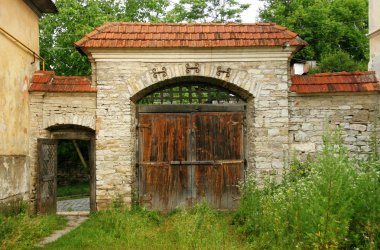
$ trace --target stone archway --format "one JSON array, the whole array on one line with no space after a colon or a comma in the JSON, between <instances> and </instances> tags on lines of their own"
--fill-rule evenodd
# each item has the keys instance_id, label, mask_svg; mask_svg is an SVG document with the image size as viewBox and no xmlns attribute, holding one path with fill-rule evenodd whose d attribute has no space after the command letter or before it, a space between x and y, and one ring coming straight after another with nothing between
<instances>
[{"instance_id":1,"label":"stone archway","mask_svg":"<svg viewBox=\"0 0 380 250\"><path fill-rule=\"evenodd\" d=\"M199 72L195 69L190 68L196 67L195 59L190 62L177 62L175 57L172 62L162 63L151 62L149 63L125 61L111 58L96 61L97 87L98 94L97 99L97 160L98 175L97 186L97 199L98 209L107 208L113 199L120 198L126 203L130 204L133 196L137 191L136 166L138 162L137 151L138 129L138 120L136 116L137 102L144 95L159 88L182 80L205 81L217 86L225 88L246 98L247 102L246 109L246 139L247 171L256 173L259 177L267 174L274 169L282 169L285 163L283 159L288 152L288 115L287 88L286 63L280 62L264 62L260 61L248 62L215 62L211 61L198 63ZM270 71L278 74L265 74Z\"/></svg>"},{"instance_id":2,"label":"stone archway","mask_svg":"<svg viewBox=\"0 0 380 250\"><path fill-rule=\"evenodd\" d=\"M31 114L29 138L30 164L30 191L29 195L30 207L32 213L38 212L39 192L41 191L39 185L41 178L39 170L41 165L38 150L42 138L46 143L50 140L54 148L54 141L65 139L82 139L90 141L95 144L96 135L95 131L96 89L92 88L86 92L75 91L71 92L76 85L71 83L77 78L68 78L69 86L71 86L67 92L63 91L59 92L54 89L58 86L65 86L67 85L51 84L57 80L55 77L45 84L51 87L49 91L44 88L38 89L30 92L30 112ZM91 88L87 79L85 87ZM33 82L32 87L36 87L38 83ZM95 204L95 194L92 203ZM94 149L96 145L92 145ZM95 206L93 205L93 211Z\"/></svg>"},{"instance_id":3,"label":"stone archway","mask_svg":"<svg viewBox=\"0 0 380 250\"><path fill-rule=\"evenodd\" d=\"M89 179L88 183L90 192L89 203L91 211L96 211L96 188L95 183L96 177L95 154L95 131L87 127L76 125L66 124L65 124L51 126L46 129L49 133L49 138L37 138L37 155L38 163L37 163L35 188L36 190L36 207L38 213L46 213L55 212L57 208L57 167L60 165L57 158L59 141L68 140L73 141L76 146L76 140L87 141L88 149L88 159L84 159L77 145L77 153L80 155L82 162L88 169ZM71 152L75 154L76 152Z\"/></svg>"},{"instance_id":4,"label":"stone archway","mask_svg":"<svg viewBox=\"0 0 380 250\"><path fill-rule=\"evenodd\" d=\"M256 97L260 95L260 91L262 86L261 82L256 80L253 74L246 70L236 68L232 68L230 64L208 63L182 63L180 64L162 64L165 66L158 65L156 64L152 65L153 69L147 70L143 72L135 78L133 77L127 81L128 91L132 100L137 100L146 93L165 85L187 79L205 81L228 88L241 95L248 98L249 96Z\"/></svg>"}]
</instances>

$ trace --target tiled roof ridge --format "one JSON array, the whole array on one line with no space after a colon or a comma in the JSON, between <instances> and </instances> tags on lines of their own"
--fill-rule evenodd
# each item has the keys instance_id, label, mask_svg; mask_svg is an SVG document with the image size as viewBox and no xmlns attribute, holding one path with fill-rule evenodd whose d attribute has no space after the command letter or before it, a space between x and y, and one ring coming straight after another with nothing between
<instances>
[{"instance_id":1,"label":"tiled roof ridge","mask_svg":"<svg viewBox=\"0 0 380 250\"><path fill-rule=\"evenodd\" d=\"M195 26L199 25L206 26L212 25L219 26L224 26L228 25L239 26L251 25L256 26L276 26L281 27L284 29L288 29L284 27L279 25L278 25L274 22L265 22L245 23L239 23L235 22L225 23L215 23L211 22L201 23L180 23L160 22L155 23L145 22L107 22L101 26L100 26L96 29L101 29L106 27L120 25L120 24L131 25L131 26L136 25L158 26L163 26L161 25L170 26Z\"/></svg>"},{"instance_id":2,"label":"tiled roof ridge","mask_svg":"<svg viewBox=\"0 0 380 250\"><path fill-rule=\"evenodd\" d=\"M161 47L156 43L146 43L142 45L142 41L168 41L173 43L163 45L162 47L218 47L229 46L227 47L256 46L281 46L286 42L293 46L304 46L308 44L300 38L297 33L291 31L284 27L272 22L268 23L154 23L132 22L108 22L87 34L81 39L73 44L77 47L81 48L90 47L102 47L106 48L115 47ZM200 35L195 38L188 34L206 34L206 37ZM208 34L217 34L226 34L221 36L219 35L210 38ZM127 44L127 41L137 41L137 43ZM217 41L228 41L222 45ZM257 30L248 27L262 27ZM184 38L183 34L189 35ZM182 41L181 45L177 41ZM241 27L235 29L232 27ZM190 42L194 42L189 45Z\"/></svg>"},{"instance_id":3,"label":"tiled roof ridge","mask_svg":"<svg viewBox=\"0 0 380 250\"><path fill-rule=\"evenodd\" d=\"M91 81L89 76L56 76L54 71L44 71L40 70L35 72L32 78L32 82L29 88L29 91L34 92L34 91L49 92L96 92L96 87L91 85Z\"/></svg>"},{"instance_id":4,"label":"tiled roof ridge","mask_svg":"<svg viewBox=\"0 0 380 250\"><path fill-rule=\"evenodd\" d=\"M346 92L380 92L380 85L374 71L358 71L348 72L342 71L344 72L336 72L318 73L310 75L296 75L291 77L292 83L289 89L292 91L299 93L323 93Z\"/></svg>"},{"instance_id":5,"label":"tiled roof ridge","mask_svg":"<svg viewBox=\"0 0 380 250\"><path fill-rule=\"evenodd\" d=\"M308 76L322 77L327 76L332 76L349 75L370 75L375 74L375 71L352 71L350 72L344 71L340 72L329 72L317 73L309 75Z\"/></svg>"}]
</instances>

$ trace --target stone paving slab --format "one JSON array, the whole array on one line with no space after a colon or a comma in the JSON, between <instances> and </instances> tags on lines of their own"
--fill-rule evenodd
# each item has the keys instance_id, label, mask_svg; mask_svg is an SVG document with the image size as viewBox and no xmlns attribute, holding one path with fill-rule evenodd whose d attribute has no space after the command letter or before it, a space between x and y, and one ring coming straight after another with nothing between
<instances>
[{"instance_id":1,"label":"stone paving slab","mask_svg":"<svg viewBox=\"0 0 380 250\"><path fill-rule=\"evenodd\" d=\"M90 198L88 197L86 198L85 198L66 200L58 201L57 204L57 212L62 212L81 211L90 211Z\"/></svg>"}]
</instances>

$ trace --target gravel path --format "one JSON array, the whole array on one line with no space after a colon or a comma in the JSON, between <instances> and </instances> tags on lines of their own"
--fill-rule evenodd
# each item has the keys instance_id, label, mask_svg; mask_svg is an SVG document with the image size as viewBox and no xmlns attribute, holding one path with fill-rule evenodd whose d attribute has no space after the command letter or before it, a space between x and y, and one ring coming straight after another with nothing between
<instances>
[{"instance_id":1,"label":"gravel path","mask_svg":"<svg viewBox=\"0 0 380 250\"><path fill-rule=\"evenodd\" d=\"M81 211L90 211L90 199L88 198L83 198L79 199L66 200L58 201L57 204L57 212L62 212Z\"/></svg>"}]
</instances>

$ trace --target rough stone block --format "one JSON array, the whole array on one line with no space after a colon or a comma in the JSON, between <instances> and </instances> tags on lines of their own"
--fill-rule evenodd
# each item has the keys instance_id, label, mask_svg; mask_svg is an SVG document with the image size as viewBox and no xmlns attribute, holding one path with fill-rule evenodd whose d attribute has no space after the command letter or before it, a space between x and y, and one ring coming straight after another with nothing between
<instances>
[{"instance_id":1,"label":"rough stone block","mask_svg":"<svg viewBox=\"0 0 380 250\"><path fill-rule=\"evenodd\" d=\"M350 129L358 131L365 131L367 130L367 126L362 124L350 124Z\"/></svg>"}]
</instances>

